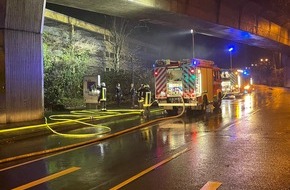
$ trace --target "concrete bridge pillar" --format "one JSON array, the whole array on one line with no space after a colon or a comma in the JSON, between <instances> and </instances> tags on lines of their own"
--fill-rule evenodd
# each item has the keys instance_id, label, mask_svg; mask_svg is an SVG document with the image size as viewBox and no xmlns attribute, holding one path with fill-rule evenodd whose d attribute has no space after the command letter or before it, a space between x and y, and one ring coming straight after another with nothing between
<instances>
[{"instance_id":1,"label":"concrete bridge pillar","mask_svg":"<svg viewBox=\"0 0 290 190\"><path fill-rule=\"evenodd\" d=\"M290 57L288 55L284 54L282 54L282 63L284 66L284 87L286 87L290 88Z\"/></svg>"},{"instance_id":2,"label":"concrete bridge pillar","mask_svg":"<svg viewBox=\"0 0 290 190\"><path fill-rule=\"evenodd\" d=\"M44 114L43 93L43 67L42 44L42 33L44 17L44 13L46 0L0 0L0 123L12 123L42 119Z\"/></svg>"}]
</instances>

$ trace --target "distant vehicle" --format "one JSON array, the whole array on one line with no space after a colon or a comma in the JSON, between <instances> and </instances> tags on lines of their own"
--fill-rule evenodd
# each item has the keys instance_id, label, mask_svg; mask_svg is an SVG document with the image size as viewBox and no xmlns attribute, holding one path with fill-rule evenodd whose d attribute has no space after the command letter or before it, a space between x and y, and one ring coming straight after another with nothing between
<instances>
[{"instance_id":1,"label":"distant vehicle","mask_svg":"<svg viewBox=\"0 0 290 190\"><path fill-rule=\"evenodd\" d=\"M239 96L244 94L245 93L250 93L253 91L252 80L249 71L240 69L222 69L221 71L221 75L222 83L221 83L223 95L227 97Z\"/></svg>"},{"instance_id":2,"label":"distant vehicle","mask_svg":"<svg viewBox=\"0 0 290 190\"><path fill-rule=\"evenodd\" d=\"M155 98L157 101L159 106L164 108L168 113L175 115L178 113L178 108L185 106L187 111L198 110L206 110L207 105L211 104L216 108L220 107L222 97L220 68L216 67L213 61L198 59L186 59L181 61L165 60L156 60L154 67L155 85Z\"/></svg>"}]
</instances>

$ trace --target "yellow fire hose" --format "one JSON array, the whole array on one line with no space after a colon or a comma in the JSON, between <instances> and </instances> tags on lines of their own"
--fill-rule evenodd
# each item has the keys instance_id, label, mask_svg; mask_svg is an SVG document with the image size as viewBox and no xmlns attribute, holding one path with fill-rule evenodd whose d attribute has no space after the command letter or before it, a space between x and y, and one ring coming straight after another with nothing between
<instances>
[{"instance_id":1,"label":"yellow fire hose","mask_svg":"<svg viewBox=\"0 0 290 190\"><path fill-rule=\"evenodd\" d=\"M86 122L81 121L77 119L68 119L71 118L78 118L90 120L98 118L104 118L112 116L120 115L120 112L130 112L125 115L130 114L139 114L140 112L141 111L129 110L114 110L103 112L96 111L92 110L81 110L79 111L71 111L72 114L68 114L54 115L49 116L49 119L53 121L58 121L71 122L80 124L92 127L96 129L101 129L104 131L94 133L84 134L68 134L60 133L56 131L50 127L47 121L47 119L45 116L45 124L46 126L52 133L66 137L79 138L88 138L107 133L111 131L111 128L104 126L96 124L93 124ZM94 116L98 113L102 113L102 116ZM125 113L121 114L124 115L124 114Z\"/></svg>"},{"instance_id":2,"label":"yellow fire hose","mask_svg":"<svg viewBox=\"0 0 290 190\"><path fill-rule=\"evenodd\" d=\"M180 117L184 114L185 110L185 106L183 98L181 97L183 105L183 109L181 113L175 116L160 118L141 124L137 126L133 127L105 136L95 139L93 139L78 143L50 149L34 152L17 156L0 160L0 164L6 162L8 162L33 156L37 156L50 153L53 153L66 150L68 151L74 149L86 146L88 146L97 142L111 138L117 136L133 131L137 129L140 129L161 121L171 119ZM61 134L64 135L70 135L68 134ZM86 134L85 134L83 135L88 135Z\"/></svg>"}]
</instances>

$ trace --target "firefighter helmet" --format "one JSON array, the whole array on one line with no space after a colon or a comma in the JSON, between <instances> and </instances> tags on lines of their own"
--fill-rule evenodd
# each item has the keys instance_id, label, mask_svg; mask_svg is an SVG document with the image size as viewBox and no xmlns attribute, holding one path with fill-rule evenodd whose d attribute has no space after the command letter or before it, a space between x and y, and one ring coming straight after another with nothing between
<instances>
[{"instance_id":1,"label":"firefighter helmet","mask_svg":"<svg viewBox=\"0 0 290 190\"><path fill-rule=\"evenodd\" d=\"M144 88L150 88L150 87L147 83L146 85L145 83Z\"/></svg>"}]
</instances>

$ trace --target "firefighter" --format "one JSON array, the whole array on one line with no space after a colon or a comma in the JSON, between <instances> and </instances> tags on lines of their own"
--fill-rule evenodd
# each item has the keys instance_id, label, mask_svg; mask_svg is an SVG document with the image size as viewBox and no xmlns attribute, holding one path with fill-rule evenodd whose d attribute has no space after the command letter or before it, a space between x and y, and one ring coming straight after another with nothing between
<instances>
[{"instance_id":1,"label":"firefighter","mask_svg":"<svg viewBox=\"0 0 290 190\"><path fill-rule=\"evenodd\" d=\"M102 82L98 89L100 90L100 95L98 99L98 101L101 105L101 111L106 111L106 86L104 82Z\"/></svg>"},{"instance_id":2,"label":"firefighter","mask_svg":"<svg viewBox=\"0 0 290 190\"><path fill-rule=\"evenodd\" d=\"M151 94L150 87L147 83L146 86L145 84L142 90L142 92L143 98L142 96L143 102L143 117L145 118L149 118L150 114L150 110L149 108L151 105Z\"/></svg>"},{"instance_id":3,"label":"firefighter","mask_svg":"<svg viewBox=\"0 0 290 190\"><path fill-rule=\"evenodd\" d=\"M134 83L131 83L131 84L129 92L131 99L131 104L132 102L131 108L134 108L135 106L135 101L136 89L135 91Z\"/></svg>"},{"instance_id":4,"label":"firefighter","mask_svg":"<svg viewBox=\"0 0 290 190\"><path fill-rule=\"evenodd\" d=\"M146 86L145 84L142 90L142 96L145 101L146 96L146 92L152 92L150 91L150 87L147 83Z\"/></svg>"},{"instance_id":5,"label":"firefighter","mask_svg":"<svg viewBox=\"0 0 290 190\"><path fill-rule=\"evenodd\" d=\"M121 101L123 94L122 96L122 92L121 87L119 82L116 87L116 92L115 96L116 100L118 106L120 106Z\"/></svg>"},{"instance_id":6,"label":"firefighter","mask_svg":"<svg viewBox=\"0 0 290 190\"><path fill-rule=\"evenodd\" d=\"M142 109L143 107L144 97L143 96L144 88L144 84L141 84L137 91L138 95L138 97L139 109Z\"/></svg>"}]
</instances>

